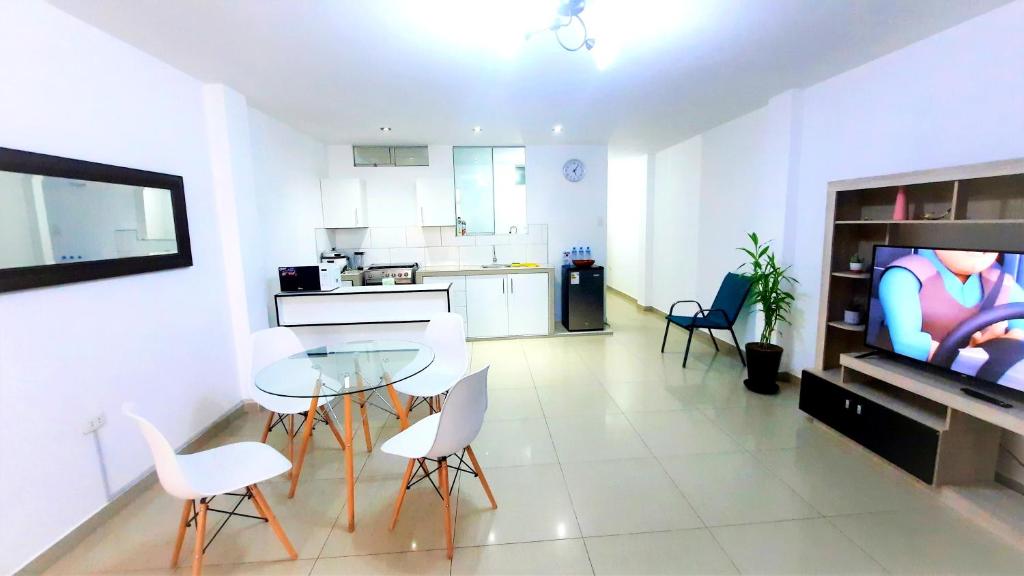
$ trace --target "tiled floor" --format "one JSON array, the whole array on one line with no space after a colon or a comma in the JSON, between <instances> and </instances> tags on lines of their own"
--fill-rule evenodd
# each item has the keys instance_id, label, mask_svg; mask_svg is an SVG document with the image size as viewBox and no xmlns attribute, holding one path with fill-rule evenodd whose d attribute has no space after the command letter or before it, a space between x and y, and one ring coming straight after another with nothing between
<instances>
[{"instance_id":1,"label":"tiled floor","mask_svg":"<svg viewBox=\"0 0 1024 576\"><path fill-rule=\"evenodd\" d=\"M445 559L438 497L424 484L408 494L397 530L386 530L404 463L357 444L357 529L353 535L345 530L341 453L330 434L317 434L295 499L287 500L284 479L268 482L264 491L301 557L290 562L267 526L251 520L232 520L208 551L206 574L644 574L749 574L905 573L1024 574L1024 553L942 505L927 488L800 415L792 386L774 398L749 394L741 386L742 368L733 354L696 342L686 371L681 368L681 333L673 332L666 355L658 353L663 325L655 315L638 313L633 305L610 294L608 301L615 335L472 343L473 368L491 364L490 409L475 448L500 506L492 511L476 479L462 477L456 491L455 558ZM51 569L53 573L124 572L166 574L180 505L156 486L141 496ZM258 438L262 418L255 414L232 424L217 442ZM372 417L377 446L397 431L395 423L379 414ZM191 542L187 540L180 571L186 571Z\"/></svg>"}]
</instances>

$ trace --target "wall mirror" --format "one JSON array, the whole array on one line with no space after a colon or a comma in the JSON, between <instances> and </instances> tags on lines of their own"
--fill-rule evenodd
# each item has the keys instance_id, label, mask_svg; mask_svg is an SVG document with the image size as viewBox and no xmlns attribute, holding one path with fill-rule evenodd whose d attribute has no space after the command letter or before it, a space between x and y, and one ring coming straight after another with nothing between
<instances>
[{"instance_id":1,"label":"wall mirror","mask_svg":"<svg viewBox=\"0 0 1024 576\"><path fill-rule=\"evenodd\" d=\"M192 262L186 215L182 177L8 149L0 149L0 292L189 266Z\"/></svg>"},{"instance_id":2,"label":"wall mirror","mask_svg":"<svg viewBox=\"0 0 1024 576\"><path fill-rule=\"evenodd\" d=\"M454 179L456 212L456 231L464 229L466 235L527 234L526 209L526 156L524 147L457 147L453 148Z\"/></svg>"}]
</instances>

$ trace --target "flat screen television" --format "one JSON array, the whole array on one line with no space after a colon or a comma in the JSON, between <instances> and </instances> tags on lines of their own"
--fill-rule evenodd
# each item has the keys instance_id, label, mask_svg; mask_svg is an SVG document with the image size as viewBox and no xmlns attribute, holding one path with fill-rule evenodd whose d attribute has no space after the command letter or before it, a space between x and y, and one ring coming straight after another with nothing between
<instances>
[{"instance_id":1,"label":"flat screen television","mask_svg":"<svg viewBox=\"0 0 1024 576\"><path fill-rule=\"evenodd\" d=\"M871 293L868 309L865 342L868 347L918 361L981 381L1024 392L1024 253L983 251L883 245L875 245L874 250Z\"/></svg>"}]
</instances>

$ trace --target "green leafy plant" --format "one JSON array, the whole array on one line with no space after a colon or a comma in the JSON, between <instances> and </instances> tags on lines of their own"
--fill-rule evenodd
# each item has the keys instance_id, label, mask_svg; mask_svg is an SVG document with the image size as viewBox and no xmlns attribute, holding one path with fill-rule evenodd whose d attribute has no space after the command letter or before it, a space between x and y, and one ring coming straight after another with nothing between
<instances>
[{"instance_id":1,"label":"green leafy plant","mask_svg":"<svg viewBox=\"0 0 1024 576\"><path fill-rule=\"evenodd\" d=\"M850 263L857 264L863 263L863 260L859 253L855 253L851 256L850 261Z\"/></svg>"},{"instance_id":2,"label":"green leafy plant","mask_svg":"<svg viewBox=\"0 0 1024 576\"><path fill-rule=\"evenodd\" d=\"M752 279L752 285L748 298L748 302L755 304L764 317L764 323L759 340L762 346L770 345L773 336L779 329L780 324L789 322L788 316L795 297L788 289L799 282L788 274L789 266L783 267L778 262L769 241L762 243L756 233L751 232L747 235L751 242L751 247L738 248L750 258L749 262L742 264L740 269L750 269L746 276Z\"/></svg>"}]
</instances>

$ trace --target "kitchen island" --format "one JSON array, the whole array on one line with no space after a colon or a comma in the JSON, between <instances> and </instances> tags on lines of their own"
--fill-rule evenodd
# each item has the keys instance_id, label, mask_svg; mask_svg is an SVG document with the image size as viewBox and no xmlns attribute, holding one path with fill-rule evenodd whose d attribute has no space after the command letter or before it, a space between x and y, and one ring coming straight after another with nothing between
<instances>
[{"instance_id":1,"label":"kitchen island","mask_svg":"<svg viewBox=\"0 0 1024 576\"><path fill-rule=\"evenodd\" d=\"M274 296L278 325L292 328L304 343L310 347L361 339L419 339L431 317L452 310L449 284L433 283L428 285L412 284L341 287L330 291L318 292L280 292Z\"/></svg>"}]
</instances>

